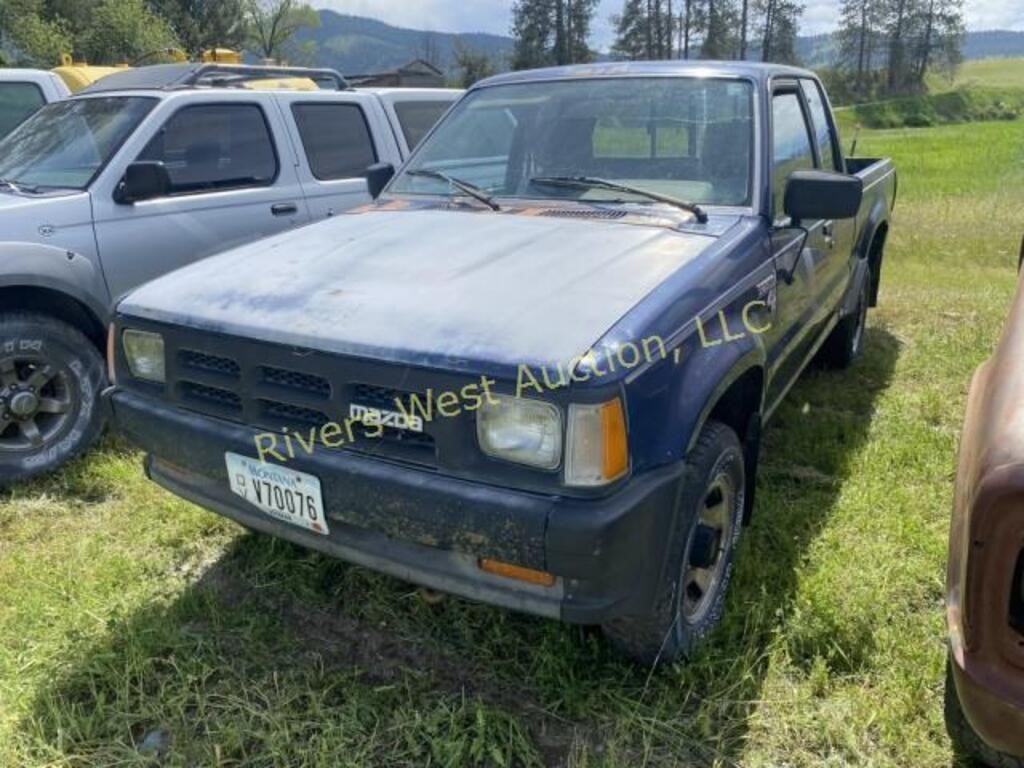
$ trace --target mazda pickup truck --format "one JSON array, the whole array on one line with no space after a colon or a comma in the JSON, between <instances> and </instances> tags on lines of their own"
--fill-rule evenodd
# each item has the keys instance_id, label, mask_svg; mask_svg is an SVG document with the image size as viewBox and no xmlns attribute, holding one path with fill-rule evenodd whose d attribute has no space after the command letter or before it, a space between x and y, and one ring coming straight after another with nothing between
<instances>
[{"instance_id":1,"label":"mazda pickup truck","mask_svg":"<svg viewBox=\"0 0 1024 768\"><path fill-rule=\"evenodd\" d=\"M367 168L378 163L401 164L417 141L459 95L458 91L423 89L351 90L341 75L329 70L201 64L172 64L115 71L69 98L44 106L0 142L0 486L50 470L88 447L104 425L97 395L105 384L103 358L105 332L113 305L131 289L151 279L222 250L328 217L369 201ZM300 77L315 90L284 90L279 84Z\"/></svg>"},{"instance_id":2,"label":"mazda pickup truck","mask_svg":"<svg viewBox=\"0 0 1024 768\"><path fill-rule=\"evenodd\" d=\"M828 100L817 77L801 69L743 63L603 63L500 75L476 85L446 114L374 202L325 222L227 252L141 287L117 307L111 335L109 399L117 426L146 451L145 470L160 486L244 525L435 590L569 622L601 626L615 648L644 663L687 656L721 615L739 537L754 508L754 481L763 426L812 357L847 367L863 352L867 309L875 304L896 183L889 160L844 157Z\"/></svg>"}]
</instances>

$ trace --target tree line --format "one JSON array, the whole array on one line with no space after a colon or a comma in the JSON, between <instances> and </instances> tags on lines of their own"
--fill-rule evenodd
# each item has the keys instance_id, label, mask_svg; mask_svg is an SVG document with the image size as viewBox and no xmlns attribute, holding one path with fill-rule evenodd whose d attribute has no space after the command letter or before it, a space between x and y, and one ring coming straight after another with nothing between
<instances>
[{"instance_id":1,"label":"tree line","mask_svg":"<svg viewBox=\"0 0 1024 768\"><path fill-rule=\"evenodd\" d=\"M964 33L963 0L842 0L838 30L834 33L837 61L823 73L839 100L854 101L923 91L929 72L953 70L960 61ZM612 58L628 60L706 59L756 60L775 63L800 64L795 44L804 6L797 0L624 0L621 12L611 19L617 35L610 51ZM514 3L512 30L515 43L511 66L515 69L592 61L597 55L588 45L597 0L518 0Z\"/></svg>"},{"instance_id":2,"label":"tree line","mask_svg":"<svg viewBox=\"0 0 1024 768\"><path fill-rule=\"evenodd\" d=\"M306 59L311 52L295 41L298 29L319 25L318 13L301 0L1 0L0 5L0 63L48 68L54 66L63 53L92 64L149 63L165 59L169 50L179 50L196 60L203 51L213 48L247 49L266 59Z\"/></svg>"}]
</instances>

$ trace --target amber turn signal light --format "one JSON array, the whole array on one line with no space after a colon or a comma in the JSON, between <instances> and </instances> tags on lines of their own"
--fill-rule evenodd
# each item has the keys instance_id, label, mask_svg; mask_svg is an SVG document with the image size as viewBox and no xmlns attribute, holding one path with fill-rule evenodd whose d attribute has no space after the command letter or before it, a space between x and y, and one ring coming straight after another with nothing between
<instances>
[{"instance_id":1,"label":"amber turn signal light","mask_svg":"<svg viewBox=\"0 0 1024 768\"><path fill-rule=\"evenodd\" d=\"M549 587L555 584L556 578L554 574L487 558L480 558L478 564L481 570L498 575L542 586Z\"/></svg>"}]
</instances>

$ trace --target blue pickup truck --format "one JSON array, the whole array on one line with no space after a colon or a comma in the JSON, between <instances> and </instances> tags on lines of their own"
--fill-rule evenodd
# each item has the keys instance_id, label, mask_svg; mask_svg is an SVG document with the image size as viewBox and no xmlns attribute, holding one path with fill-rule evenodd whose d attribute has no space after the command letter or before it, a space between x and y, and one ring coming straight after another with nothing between
<instances>
[{"instance_id":1,"label":"blue pickup truck","mask_svg":"<svg viewBox=\"0 0 1024 768\"><path fill-rule=\"evenodd\" d=\"M616 648L645 663L685 657L720 617L741 528L750 519L762 428L812 357L842 368L862 353L867 308L874 305L897 181L889 160L844 157L827 97L817 77L802 69L744 63L666 62L592 65L505 74L482 82L465 94L399 171L378 165L369 174L376 201L331 220L238 248L163 277L131 293L117 308L111 337L109 402L119 428L145 449L147 475L170 491L248 526L430 588L569 622L600 626Z\"/></svg>"}]
</instances>

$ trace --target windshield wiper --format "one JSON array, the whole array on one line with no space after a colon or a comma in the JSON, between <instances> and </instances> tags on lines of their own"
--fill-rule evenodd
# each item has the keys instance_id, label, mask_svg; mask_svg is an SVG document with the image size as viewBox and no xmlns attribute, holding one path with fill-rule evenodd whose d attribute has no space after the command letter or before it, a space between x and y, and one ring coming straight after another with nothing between
<instances>
[{"instance_id":1,"label":"windshield wiper","mask_svg":"<svg viewBox=\"0 0 1024 768\"><path fill-rule=\"evenodd\" d=\"M693 214L699 223L707 223L708 215L699 205L653 191L600 178L585 176L553 176L551 177L534 177L529 180L531 184L551 186L585 188L598 188L635 194L657 202L665 203L687 211Z\"/></svg>"},{"instance_id":2,"label":"windshield wiper","mask_svg":"<svg viewBox=\"0 0 1024 768\"><path fill-rule=\"evenodd\" d=\"M405 172L410 176L418 176L438 179L446 182L471 197L485 204L493 211L501 211L500 207L485 190L469 182L458 179L440 171L428 169L415 169Z\"/></svg>"},{"instance_id":3,"label":"windshield wiper","mask_svg":"<svg viewBox=\"0 0 1024 768\"><path fill-rule=\"evenodd\" d=\"M38 194L41 190L37 187L23 184L11 180L0 178L0 187L6 187L18 193Z\"/></svg>"}]
</instances>

